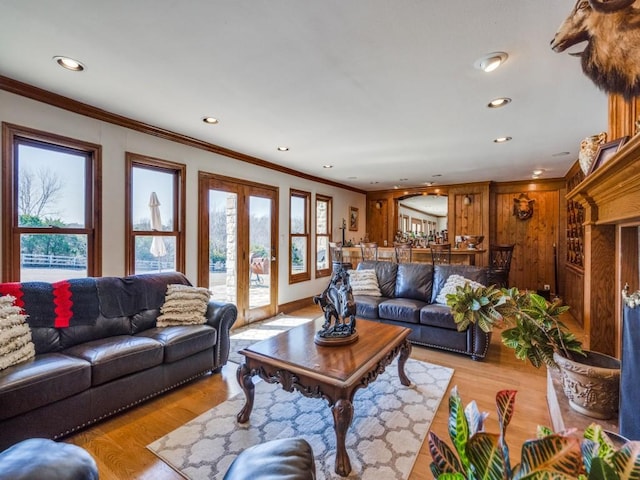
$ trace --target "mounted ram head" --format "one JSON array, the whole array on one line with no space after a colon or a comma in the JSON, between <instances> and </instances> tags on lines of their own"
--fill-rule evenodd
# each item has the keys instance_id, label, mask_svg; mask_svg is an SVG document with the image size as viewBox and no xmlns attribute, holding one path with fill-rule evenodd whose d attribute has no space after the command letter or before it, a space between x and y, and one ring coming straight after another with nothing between
<instances>
[{"instance_id":1,"label":"mounted ram head","mask_svg":"<svg viewBox=\"0 0 640 480\"><path fill-rule=\"evenodd\" d=\"M551 43L551 48L559 53L576 44L587 41L586 48L580 53L570 55L581 56L583 72L601 89L607 92L621 94L628 100L640 94L640 0L578 0L572 11L560 26ZM638 3L637 8L633 3Z\"/></svg>"}]
</instances>

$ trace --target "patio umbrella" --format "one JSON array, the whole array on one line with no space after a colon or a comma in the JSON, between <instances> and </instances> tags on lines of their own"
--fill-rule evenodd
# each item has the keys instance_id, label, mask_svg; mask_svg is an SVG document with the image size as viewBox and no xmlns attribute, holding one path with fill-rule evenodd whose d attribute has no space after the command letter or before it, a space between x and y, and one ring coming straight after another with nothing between
<instances>
[{"instance_id":1,"label":"patio umbrella","mask_svg":"<svg viewBox=\"0 0 640 480\"><path fill-rule=\"evenodd\" d=\"M162 224L160 210L159 208L160 204L156 192L152 192L150 198L149 203L151 218L151 229L157 231L162 231ZM150 252L154 257L164 257L167 253L166 245L163 238L161 237L154 236L151 243Z\"/></svg>"}]
</instances>

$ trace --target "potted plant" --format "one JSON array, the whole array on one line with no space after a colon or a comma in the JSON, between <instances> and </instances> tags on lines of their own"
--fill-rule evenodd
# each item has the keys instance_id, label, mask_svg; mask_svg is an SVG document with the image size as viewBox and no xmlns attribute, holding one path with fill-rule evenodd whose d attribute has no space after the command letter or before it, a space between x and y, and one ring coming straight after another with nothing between
<instances>
[{"instance_id":1,"label":"potted plant","mask_svg":"<svg viewBox=\"0 0 640 480\"><path fill-rule=\"evenodd\" d=\"M507 428L514 414L516 391L504 390L497 393L496 401L500 434L484 432L484 423L488 413L480 413L474 400L465 409L455 386L449 398L449 434L453 448L430 431L428 435L428 445L433 462L429 465L434 478L450 480L481 479L548 479L614 480L640 477L640 442L623 442L618 447L599 425L593 423L585 430L583 440L577 436L574 428L558 434L545 427L538 427L537 438L527 441L522 445L520 462L512 466L506 436Z\"/></svg>"},{"instance_id":2,"label":"potted plant","mask_svg":"<svg viewBox=\"0 0 640 480\"><path fill-rule=\"evenodd\" d=\"M603 419L613 417L617 411L619 395L620 361L605 354L582 349L582 343L561 320L561 315L569 309L558 300L551 302L533 292L520 291L516 288L498 289L493 286L472 288L468 283L457 288L456 292L447 295L447 301L459 330L464 330L472 323L476 323L485 333L497 328L505 328L501 333L502 344L513 349L517 358L529 362L536 367L543 365L561 370L563 389L573 409L591 417Z\"/></svg>"}]
</instances>

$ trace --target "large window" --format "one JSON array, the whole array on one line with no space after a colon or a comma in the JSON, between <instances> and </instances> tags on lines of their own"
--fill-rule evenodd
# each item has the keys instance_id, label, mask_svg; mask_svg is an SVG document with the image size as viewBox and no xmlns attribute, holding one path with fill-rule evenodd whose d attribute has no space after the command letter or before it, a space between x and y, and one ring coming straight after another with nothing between
<instances>
[{"instance_id":1,"label":"large window","mask_svg":"<svg viewBox=\"0 0 640 480\"><path fill-rule=\"evenodd\" d=\"M184 271L185 263L184 245L185 241L184 215L185 181L186 165L139 155L127 152L126 157L127 166L126 225L127 230L126 269L127 274L135 274L165 271Z\"/></svg>"},{"instance_id":2,"label":"large window","mask_svg":"<svg viewBox=\"0 0 640 480\"><path fill-rule=\"evenodd\" d=\"M101 275L100 245L101 177L100 172L101 146L9 124L3 123L3 251L3 281L57 281L74 277L97 276Z\"/></svg>"},{"instance_id":3,"label":"large window","mask_svg":"<svg viewBox=\"0 0 640 480\"><path fill-rule=\"evenodd\" d=\"M332 198L327 196L316 195L316 212L315 223L316 227L315 231L316 237L316 278L331 275L331 263L329 247L329 243L332 233Z\"/></svg>"},{"instance_id":4,"label":"large window","mask_svg":"<svg viewBox=\"0 0 640 480\"><path fill-rule=\"evenodd\" d=\"M291 283L310 280L310 267L309 263L310 251L310 222L309 218L310 202L310 193L291 189L290 194L290 268L289 279Z\"/></svg>"}]
</instances>

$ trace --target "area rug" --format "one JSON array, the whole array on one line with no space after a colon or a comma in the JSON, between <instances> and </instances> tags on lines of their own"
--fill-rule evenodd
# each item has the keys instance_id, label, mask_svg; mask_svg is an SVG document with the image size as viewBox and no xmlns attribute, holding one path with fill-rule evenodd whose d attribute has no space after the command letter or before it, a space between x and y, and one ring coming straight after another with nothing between
<instances>
[{"instance_id":1,"label":"area rug","mask_svg":"<svg viewBox=\"0 0 640 480\"><path fill-rule=\"evenodd\" d=\"M266 339L292 328L312 321L312 319L301 317L279 314L277 316L236 329L231 332L229 361L240 364L244 357L237 352L251 345L256 342Z\"/></svg>"},{"instance_id":2,"label":"area rug","mask_svg":"<svg viewBox=\"0 0 640 480\"><path fill-rule=\"evenodd\" d=\"M330 408L325 400L306 398L297 392L287 393L277 384L258 381L255 387L255 400L249 423L237 424L236 416L246 401L242 392L149 445L149 449L186 478L194 480L221 479L235 457L247 447L273 439L291 437L302 437L310 443L314 451L318 480L343 478L335 474L335 435ZM349 478L379 480L404 479L408 477L439 404L444 396L453 373L452 369L409 359L404 368L412 383L409 387L402 386L398 378L396 360L367 388L358 390L354 399L354 417L345 440L352 468Z\"/></svg>"}]
</instances>

